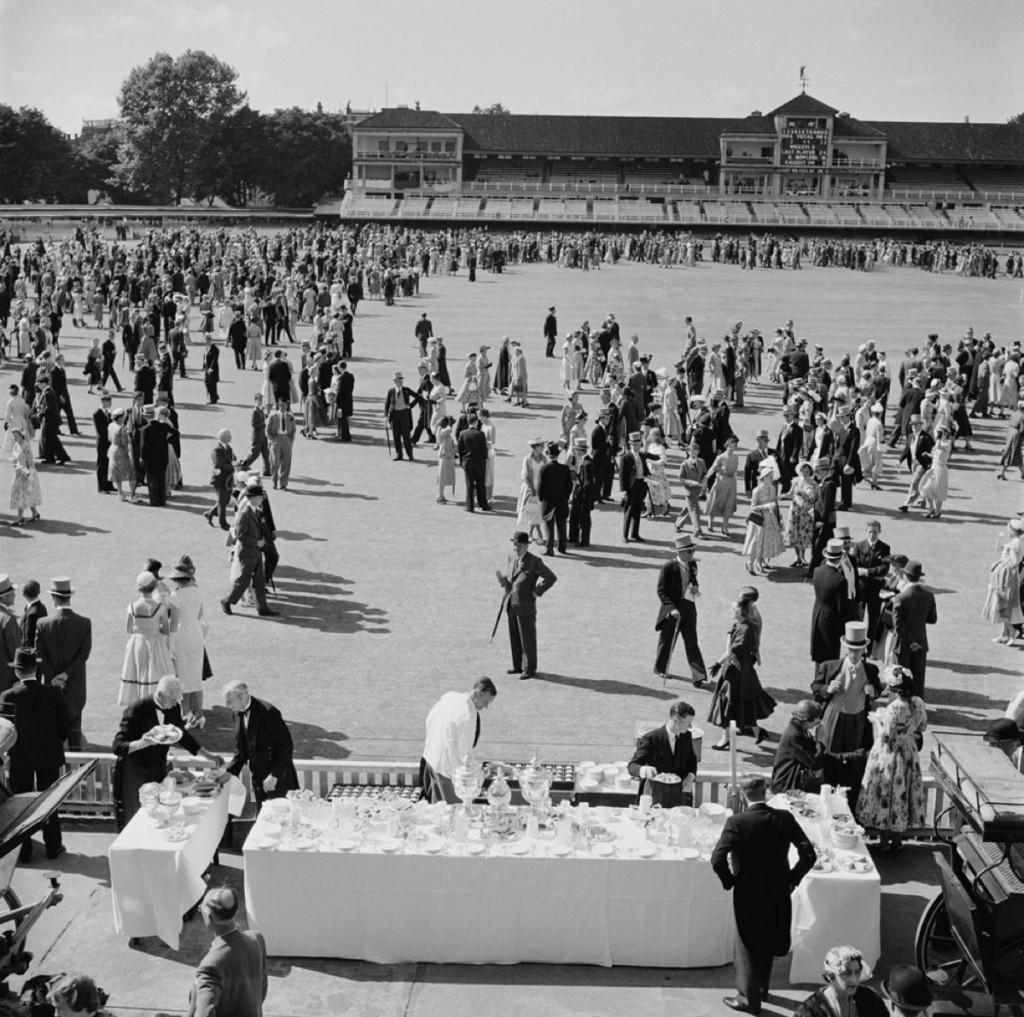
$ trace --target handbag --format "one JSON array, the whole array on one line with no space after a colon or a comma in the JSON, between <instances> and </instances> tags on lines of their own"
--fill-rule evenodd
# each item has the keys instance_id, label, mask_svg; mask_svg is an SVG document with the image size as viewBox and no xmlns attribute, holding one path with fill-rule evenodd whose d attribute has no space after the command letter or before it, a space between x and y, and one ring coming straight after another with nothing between
<instances>
[{"instance_id":1,"label":"handbag","mask_svg":"<svg viewBox=\"0 0 1024 1017\"><path fill-rule=\"evenodd\" d=\"M763 525L764 521L764 515L762 510L758 509L752 509L748 516L748 521L759 526Z\"/></svg>"}]
</instances>

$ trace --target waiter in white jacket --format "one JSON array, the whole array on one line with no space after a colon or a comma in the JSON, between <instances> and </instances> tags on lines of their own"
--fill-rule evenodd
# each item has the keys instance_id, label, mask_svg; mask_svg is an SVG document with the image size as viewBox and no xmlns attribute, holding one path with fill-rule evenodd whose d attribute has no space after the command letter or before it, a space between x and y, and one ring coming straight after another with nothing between
<instances>
[{"instance_id":1,"label":"waiter in white jacket","mask_svg":"<svg viewBox=\"0 0 1024 1017\"><path fill-rule=\"evenodd\" d=\"M420 766L420 774L423 798L430 802L458 803L459 799L454 793L453 776L462 759L477 745L480 733L480 713L490 706L497 694L497 690L492 680L485 676L476 680L469 693L453 691L444 694L431 709L426 719L425 743Z\"/></svg>"}]
</instances>

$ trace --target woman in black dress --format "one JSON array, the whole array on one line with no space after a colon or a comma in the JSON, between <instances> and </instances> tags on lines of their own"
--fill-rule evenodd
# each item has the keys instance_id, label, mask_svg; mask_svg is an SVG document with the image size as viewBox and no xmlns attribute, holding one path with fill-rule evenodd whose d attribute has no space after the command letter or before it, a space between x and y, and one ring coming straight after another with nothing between
<instances>
[{"instance_id":1,"label":"woman in black dress","mask_svg":"<svg viewBox=\"0 0 1024 1017\"><path fill-rule=\"evenodd\" d=\"M724 729L722 737L712 748L721 750L728 748L728 732L730 721L735 721L738 729L755 729L758 742L764 737L758 723L773 712L776 702L762 689L755 666L759 656L760 627L752 618L752 601L746 597L733 604L733 624L729 634L726 653L712 669L718 669L718 678L708 717L709 722Z\"/></svg>"}]
</instances>

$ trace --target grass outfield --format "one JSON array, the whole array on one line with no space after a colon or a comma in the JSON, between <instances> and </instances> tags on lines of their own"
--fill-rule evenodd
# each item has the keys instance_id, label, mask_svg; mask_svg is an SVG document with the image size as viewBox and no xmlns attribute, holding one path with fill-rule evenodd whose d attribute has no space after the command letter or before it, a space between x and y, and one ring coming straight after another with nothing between
<instances>
[{"instance_id":1,"label":"grass outfield","mask_svg":"<svg viewBox=\"0 0 1024 1017\"><path fill-rule=\"evenodd\" d=\"M120 715L116 699L124 642L124 617L137 574L151 555L168 565L184 552L194 559L211 629L208 648L216 674L207 701L219 707L221 683L240 677L283 710L301 757L416 759L422 746L423 718L438 695L487 673L496 679L500 696L484 719L481 751L490 758L617 759L627 755L637 721L661 722L671 698L682 694L705 716L710 696L678 680L663 688L653 674L656 569L671 554L672 522L642 522L643 545L621 545L619 510L608 505L595 513L591 550L550 562L560 581L539 607L540 678L526 683L504 676L509 659L505 627L487 641L501 595L493 573L507 561L521 462L529 436L557 434L559 362L544 359L541 326L548 306L555 303L562 331L615 312L625 338L636 331L658 367L677 359L685 313L711 341L739 320L766 333L792 316L798 334L823 343L832 357L874 338L896 371L903 349L933 331L952 343L969 325L1007 344L1024 332L1020 281L967 279L899 269L863 274L840 269L745 272L718 264L669 271L625 263L590 274L541 265L515 266L500 276L425 278L420 296L391 308L365 302L356 317L354 444L297 439L290 490L271 493L282 561L277 580L279 618L264 619L241 607L228 619L217 605L227 588L227 555L220 530L208 528L200 513L212 504L208 458L219 427L231 427L239 454L248 451L248 408L261 376L236 370L222 354L221 404L207 407L199 376L200 349L189 354L190 381L176 381L186 487L163 509L127 505L96 493L90 416L98 401L87 394L80 367L94 330L66 329L62 336L82 438L67 439L72 465L41 468L43 522L28 528L0 528L0 569L15 581L69 574L77 590L74 607L94 621L85 732L93 747L108 748ZM856 491L854 512L841 516L858 538L869 515L882 519L884 541L925 563L926 582L939 596L928 677L930 728L979 730L1020 686L1020 652L991 643L995 630L979 618L1000 524L1024 504L1015 482L997 483L992 466L1003 441L1000 423L983 421L972 454L956 453L950 467L950 497L938 522L896 513L906 481L889 458L882 492ZM523 341L530 372L531 409L490 403L497 430L496 512L468 519L459 504L436 505L434 453L421 447L418 463L390 462L385 441L382 400L394 369L416 378L414 324L425 310L445 340L456 387L466 353L509 334ZM809 683L810 588L785 568L758 582L765 625L761 680L781 704L767 725L778 732ZM746 579L737 520L733 539L702 541L699 632L706 659L718 657L729 626L729 602ZM759 427L777 430L780 396L775 386L754 386L732 422L746 450ZM209 747L228 747L232 725L222 706L212 713L203 740ZM762 765L771 759L745 739L741 760ZM581 403L592 411L598 397L585 387ZM4 464L0 487L5 501L11 466ZM680 648L673 669L686 665Z\"/></svg>"}]
</instances>

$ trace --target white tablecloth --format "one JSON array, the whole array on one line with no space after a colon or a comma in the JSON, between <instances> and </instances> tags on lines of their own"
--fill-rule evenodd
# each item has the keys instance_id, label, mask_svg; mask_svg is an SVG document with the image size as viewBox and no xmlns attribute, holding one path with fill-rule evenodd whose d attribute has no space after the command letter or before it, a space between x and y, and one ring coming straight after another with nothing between
<instances>
[{"instance_id":1,"label":"white tablecloth","mask_svg":"<svg viewBox=\"0 0 1024 1017\"><path fill-rule=\"evenodd\" d=\"M167 840L152 818L142 811L137 812L109 849L109 858L115 931L125 937L159 936L171 949L178 950L183 914L200 899L207 886L201 876L212 860L225 829L230 804L237 807L233 784L210 801L201 814L186 817L193 835L187 840L176 844Z\"/></svg>"},{"instance_id":2,"label":"white tablecloth","mask_svg":"<svg viewBox=\"0 0 1024 1017\"><path fill-rule=\"evenodd\" d=\"M879 873L873 866L870 872L810 872L793 894L791 983L820 984L824 957L831 946L852 945L861 951L867 964L873 968L880 957L880 928L881 882ZM866 845L861 838L852 851L870 858ZM772 799L772 807L787 807L782 799ZM798 821L811 833L812 823L798 817ZM821 801L815 796L808 796L819 806Z\"/></svg>"},{"instance_id":3,"label":"white tablecloth","mask_svg":"<svg viewBox=\"0 0 1024 1017\"><path fill-rule=\"evenodd\" d=\"M516 857L503 853L483 856L375 853L371 845L357 853L257 848L259 822L244 850L248 923L265 935L270 953L280 956L335 957L378 962L518 963L530 962L669 967L707 967L731 962L735 928L730 899L713 876L705 859L683 860L671 849L659 858L613 857Z\"/></svg>"}]
</instances>

